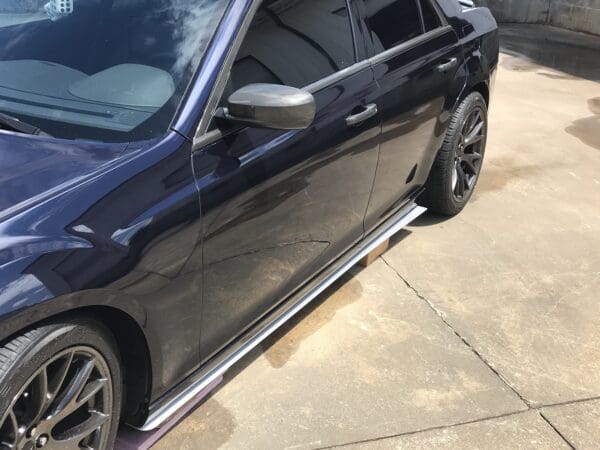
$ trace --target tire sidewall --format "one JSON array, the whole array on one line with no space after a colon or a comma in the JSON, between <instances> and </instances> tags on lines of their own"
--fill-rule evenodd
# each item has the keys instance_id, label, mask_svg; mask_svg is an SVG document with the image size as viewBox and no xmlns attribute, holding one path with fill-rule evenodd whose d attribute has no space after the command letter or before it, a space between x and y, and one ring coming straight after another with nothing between
<instances>
[{"instance_id":1,"label":"tire sidewall","mask_svg":"<svg viewBox=\"0 0 600 450\"><path fill-rule=\"evenodd\" d=\"M39 327L38 338L21 353L10 365L8 369L0 378L0 419L6 411L16 396L39 368L59 353L72 347L83 346L88 346L94 349L103 357L110 372L112 381L113 406L111 416L111 427L108 437L108 443L113 444L118 429L122 402L122 380L121 367L116 345L112 336L102 325L93 321L81 320L74 320Z\"/></svg>"}]
</instances>

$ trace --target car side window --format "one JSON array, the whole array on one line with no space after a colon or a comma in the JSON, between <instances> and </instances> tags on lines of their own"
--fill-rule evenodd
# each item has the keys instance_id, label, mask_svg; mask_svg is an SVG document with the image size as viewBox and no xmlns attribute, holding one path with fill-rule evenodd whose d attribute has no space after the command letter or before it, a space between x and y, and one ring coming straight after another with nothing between
<instances>
[{"instance_id":1,"label":"car side window","mask_svg":"<svg viewBox=\"0 0 600 450\"><path fill-rule=\"evenodd\" d=\"M365 0L366 11L366 15L375 47L376 53L387 50L422 34L421 20L417 0Z\"/></svg>"},{"instance_id":2,"label":"car side window","mask_svg":"<svg viewBox=\"0 0 600 450\"><path fill-rule=\"evenodd\" d=\"M433 30L442 26L442 22L439 15L437 11L432 3L432 0L420 0L421 7L425 29L426 32Z\"/></svg>"},{"instance_id":3,"label":"car side window","mask_svg":"<svg viewBox=\"0 0 600 450\"><path fill-rule=\"evenodd\" d=\"M352 65L355 61L354 45L350 17L345 0L303 0L297 1L278 0L274 1L264 1L253 21L234 63L221 105L233 91L251 83L275 83L301 88Z\"/></svg>"}]
</instances>

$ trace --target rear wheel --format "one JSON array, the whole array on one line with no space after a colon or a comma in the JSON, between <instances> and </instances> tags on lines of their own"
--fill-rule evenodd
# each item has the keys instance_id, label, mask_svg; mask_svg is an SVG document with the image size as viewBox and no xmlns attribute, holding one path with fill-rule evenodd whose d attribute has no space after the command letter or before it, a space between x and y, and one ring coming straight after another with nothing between
<instances>
[{"instance_id":1,"label":"rear wheel","mask_svg":"<svg viewBox=\"0 0 600 450\"><path fill-rule=\"evenodd\" d=\"M76 320L67 322L45 325L22 334L0 347L0 450L31 450L43 448L47 450L80 448L100 450L112 448L118 427L121 404L121 372L115 344L109 332L96 322L84 320Z\"/></svg>"},{"instance_id":2,"label":"rear wheel","mask_svg":"<svg viewBox=\"0 0 600 450\"><path fill-rule=\"evenodd\" d=\"M480 93L474 91L462 101L453 116L442 147L434 163L425 187L425 191L419 202L434 212L446 215L456 215L463 209L468 202L475 188L482 167L485 150L487 134L487 107L484 99Z\"/></svg>"}]
</instances>

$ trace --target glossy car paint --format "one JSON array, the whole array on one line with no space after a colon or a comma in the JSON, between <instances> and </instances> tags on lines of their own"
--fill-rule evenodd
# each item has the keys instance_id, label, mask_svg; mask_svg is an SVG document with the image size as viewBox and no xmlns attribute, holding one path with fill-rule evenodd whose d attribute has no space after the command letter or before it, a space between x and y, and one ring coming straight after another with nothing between
<instances>
[{"instance_id":1,"label":"glossy car paint","mask_svg":"<svg viewBox=\"0 0 600 450\"><path fill-rule=\"evenodd\" d=\"M89 306L116 308L131 320L130 325L140 327L152 358L152 392L157 396L195 367L198 361L201 272L189 273L195 261L193 250L199 241L193 227L198 224L199 214L198 196L190 164L191 143L172 131L160 142L131 150L115 160L93 167L76 165L77 173L45 197L29 199L30 205L15 204L13 213L5 217L1 225L0 280L2 287L0 295L1 332L3 338L28 325L62 312ZM83 144L75 142L54 142L55 158L62 156L65 166ZM10 153L10 144L29 138L2 134L2 155ZM111 150L98 144L92 153L100 154ZM147 350L135 350L134 358Z\"/></svg>"},{"instance_id":2,"label":"glossy car paint","mask_svg":"<svg viewBox=\"0 0 600 450\"><path fill-rule=\"evenodd\" d=\"M454 86L441 105L442 87L430 80L432 109L422 115L412 113L413 124L434 132L426 147L408 149L415 159L393 160L394 146L378 140L381 126L418 109L414 99L400 107L383 101L383 113L356 129L347 128L343 119L361 105L378 100L377 82L391 90L385 76L402 69L405 54L388 67L366 68L316 93L319 110L316 123L307 130L286 132L252 129L240 130L192 152L192 141L231 45L252 2L237 0L231 5L178 112L171 129L162 139L123 145L32 137L0 130L0 342L31 325L60 314L85 311L104 321L119 336L124 362L132 368L126 372L126 382L132 388L126 415L131 423L143 423L146 407L198 368L203 361L241 333L243 329L365 234L364 220L374 178L379 177L366 228L382 219L408 191L423 183L454 104L471 88L488 89L497 61L497 34L494 20L485 8L464 12L454 0L439 1L452 30L433 41L444 47L439 58L456 49L455 35L464 54L455 79L441 82ZM395 179L399 198L385 191L391 176L378 169L377 160L394 164L402 171ZM357 39L367 48L363 23L355 28ZM419 165L413 182L405 183L413 165ZM392 127L385 139L403 135ZM433 42L418 49L436 51ZM423 55L411 54L424 65ZM352 11L360 11L355 0Z\"/></svg>"},{"instance_id":3,"label":"glossy car paint","mask_svg":"<svg viewBox=\"0 0 600 450\"><path fill-rule=\"evenodd\" d=\"M466 75L459 70L462 63L462 52L455 33L451 27L446 27L434 35L399 53L376 63L374 69L380 89L377 101L382 113L383 126L378 169L365 226L368 231L392 214L412 192L424 184L437 151L441 146L455 102L466 83ZM438 67L454 58L458 60L457 66L446 72L441 72Z\"/></svg>"},{"instance_id":4,"label":"glossy car paint","mask_svg":"<svg viewBox=\"0 0 600 450\"><path fill-rule=\"evenodd\" d=\"M204 231L204 302L201 322L203 359L213 354L289 294L312 274L363 236L362 219L366 212L377 162L377 150L380 128L378 116L350 129L345 118L373 101L377 92L371 68L367 68L316 93L318 113L312 125L307 130L286 132L248 128L229 134L194 154L194 166L200 190Z\"/></svg>"}]
</instances>

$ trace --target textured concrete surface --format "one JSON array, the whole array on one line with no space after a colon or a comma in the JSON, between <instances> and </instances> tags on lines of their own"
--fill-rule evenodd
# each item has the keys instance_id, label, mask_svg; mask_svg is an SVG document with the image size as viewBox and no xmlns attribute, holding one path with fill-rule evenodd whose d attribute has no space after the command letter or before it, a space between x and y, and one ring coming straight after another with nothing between
<instances>
[{"instance_id":1,"label":"textured concrete surface","mask_svg":"<svg viewBox=\"0 0 600 450\"><path fill-rule=\"evenodd\" d=\"M593 68L598 58L570 67L562 46L535 47L531 38L543 46L556 29L524 27L530 38L520 42L514 31L509 51L503 55L490 113L490 132L484 171L472 202L461 215L449 220L428 214L393 239L391 249L367 269L356 269L319 298L317 302L230 373L222 387L155 447L159 449L232 449L317 448L339 445L357 445L361 448L519 448L600 448L600 87ZM597 52L594 41L571 47L571 52Z\"/></svg>"},{"instance_id":2,"label":"textured concrete surface","mask_svg":"<svg viewBox=\"0 0 600 450\"><path fill-rule=\"evenodd\" d=\"M364 442L341 447L346 450L363 450L370 449L377 450L424 449L439 448L460 450L465 449L487 449L491 448L495 450L534 449L546 448L557 449L569 449L570 447L537 412L526 412L508 416L449 427L421 432L390 438Z\"/></svg>"},{"instance_id":3,"label":"textured concrete surface","mask_svg":"<svg viewBox=\"0 0 600 450\"><path fill-rule=\"evenodd\" d=\"M325 296L312 311L280 333L237 377L224 385L203 408L210 436L206 449L221 441L234 448L262 448L308 446L327 446L470 420L526 409L526 405L444 324L430 307L407 288L395 272L380 259L366 270L346 278ZM184 423L181 428L163 441L164 448L194 449L204 436Z\"/></svg>"},{"instance_id":4,"label":"textured concrete surface","mask_svg":"<svg viewBox=\"0 0 600 450\"><path fill-rule=\"evenodd\" d=\"M569 442L577 449L597 449L600 445L600 400L592 400L544 408L540 411L548 422L558 429Z\"/></svg>"},{"instance_id":5,"label":"textured concrete surface","mask_svg":"<svg viewBox=\"0 0 600 450\"><path fill-rule=\"evenodd\" d=\"M600 35L600 0L474 0L477 5L489 7L498 21L505 23L525 23L546 24L577 31Z\"/></svg>"}]
</instances>

